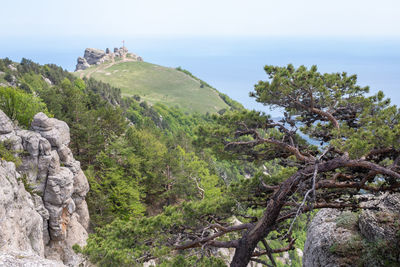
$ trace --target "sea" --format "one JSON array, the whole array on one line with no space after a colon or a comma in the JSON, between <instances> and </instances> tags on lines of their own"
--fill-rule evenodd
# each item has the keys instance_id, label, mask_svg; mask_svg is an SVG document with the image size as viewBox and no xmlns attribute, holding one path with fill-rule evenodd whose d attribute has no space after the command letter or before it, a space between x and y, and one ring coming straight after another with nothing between
<instances>
[{"instance_id":1,"label":"sea","mask_svg":"<svg viewBox=\"0 0 400 267\"><path fill-rule=\"evenodd\" d=\"M174 68L179 66L190 71L195 75L242 104L247 108L263 111L274 117L282 116L281 110L272 110L268 107L256 102L248 95L258 81L268 79L263 69L265 65L285 66L290 63L296 66L304 65L308 67L316 64L320 72L346 72L350 74L357 74L359 86L369 85L372 93L382 90L387 97L391 98L393 104L400 105L400 39L380 38L366 38L338 37L334 38L298 37L176 37L123 36L103 37L75 36L67 37L63 36L55 37L26 36L5 38L0 44L0 58L7 57L18 62L24 57L32 60L41 64L54 63L70 71L74 71L78 56L83 56L84 48L91 47L103 49L121 47L123 42L130 51L142 57L148 62Z\"/></svg>"}]
</instances>

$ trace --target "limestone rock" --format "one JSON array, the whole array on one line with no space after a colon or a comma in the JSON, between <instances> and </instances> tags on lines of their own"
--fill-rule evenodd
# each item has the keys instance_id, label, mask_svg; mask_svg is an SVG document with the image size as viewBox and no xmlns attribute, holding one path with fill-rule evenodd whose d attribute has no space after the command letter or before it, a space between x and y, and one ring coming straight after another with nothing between
<instances>
[{"instance_id":1,"label":"limestone rock","mask_svg":"<svg viewBox=\"0 0 400 267\"><path fill-rule=\"evenodd\" d=\"M16 155L21 158L22 164L16 169L15 164L0 160L0 253L5 256L0 259L0 266L5 262L11 262L17 266L43 266L35 265L38 259L45 266L43 256L60 261L69 266L77 266L84 262L83 258L71 249L74 244L84 245L88 236L89 215L85 198L89 188L87 180L80 167L80 163L74 159L71 151L68 147L70 140L69 127L65 122L52 118L48 118L43 112L35 115L32 124L33 131L16 129L6 115L0 109L0 141L4 141L8 148L16 151ZM27 258L32 259L32 265L24 265L15 259L11 252L20 252L27 253ZM22 177L29 188L25 188L21 180ZM48 266L57 266L55 263Z\"/></svg>"},{"instance_id":2,"label":"limestone rock","mask_svg":"<svg viewBox=\"0 0 400 267\"><path fill-rule=\"evenodd\" d=\"M1 109L0 112L0 134L4 134L11 133L13 130L13 125L11 121L7 116Z\"/></svg>"},{"instance_id":3,"label":"limestone rock","mask_svg":"<svg viewBox=\"0 0 400 267\"><path fill-rule=\"evenodd\" d=\"M43 77L43 80L49 85L53 85L52 81L46 77Z\"/></svg>"},{"instance_id":4,"label":"limestone rock","mask_svg":"<svg viewBox=\"0 0 400 267\"><path fill-rule=\"evenodd\" d=\"M50 120L47 115L42 112L40 112L35 115L31 124L33 130L38 131L47 131L51 130L54 126L54 122Z\"/></svg>"},{"instance_id":5,"label":"limestone rock","mask_svg":"<svg viewBox=\"0 0 400 267\"><path fill-rule=\"evenodd\" d=\"M43 235L43 221L41 215L37 213L31 195L26 191L22 182L18 181L20 176L16 171L14 163L10 162L2 161L0 163L0 252L8 253L14 251L24 251L42 256L44 252Z\"/></svg>"},{"instance_id":6,"label":"limestone rock","mask_svg":"<svg viewBox=\"0 0 400 267\"><path fill-rule=\"evenodd\" d=\"M352 235L351 231L346 229L341 229L338 231L336 227L336 219L341 212L333 209L323 209L318 212L312 221L307 232L307 238L304 249L303 265L311 267L323 266L330 267L340 266L339 263L339 257L335 254L331 252L331 248L334 244L344 242L342 243L348 242Z\"/></svg>"},{"instance_id":7,"label":"limestone rock","mask_svg":"<svg viewBox=\"0 0 400 267\"><path fill-rule=\"evenodd\" d=\"M9 66L8 64L8 68L13 71L17 71L17 68L12 64L10 64Z\"/></svg>"},{"instance_id":8,"label":"limestone rock","mask_svg":"<svg viewBox=\"0 0 400 267\"><path fill-rule=\"evenodd\" d=\"M56 267L66 267L62 262L58 261L49 260L39 256L33 253L28 253L25 251L15 251L8 253L4 253L0 252L0 267Z\"/></svg>"},{"instance_id":9,"label":"limestone rock","mask_svg":"<svg viewBox=\"0 0 400 267\"><path fill-rule=\"evenodd\" d=\"M332 267L341 266L357 266L361 264L366 267L379 266L383 266L383 263L378 259L371 257L361 259L364 244L381 240L394 244L400 240L396 234L398 231L398 223L400 220L400 194L385 194L377 198L363 203L363 207L373 207L374 209L361 210L360 215L347 211L340 211L332 209L323 209L318 212L312 221L307 232L307 239L304 248L303 266L311 267L324 266Z\"/></svg>"},{"instance_id":10,"label":"limestone rock","mask_svg":"<svg viewBox=\"0 0 400 267\"><path fill-rule=\"evenodd\" d=\"M79 202L75 199L74 200L74 201L76 205L76 212L79 216L78 221L85 229L88 229L90 220L88 207L86 202L83 198L83 200Z\"/></svg>"},{"instance_id":11,"label":"limestone rock","mask_svg":"<svg viewBox=\"0 0 400 267\"><path fill-rule=\"evenodd\" d=\"M75 71L84 70L90 67L90 66L86 60L85 58L79 57L78 56L77 63Z\"/></svg>"},{"instance_id":12,"label":"limestone rock","mask_svg":"<svg viewBox=\"0 0 400 267\"><path fill-rule=\"evenodd\" d=\"M55 205L61 205L66 202L66 200L70 198L74 190L73 185L73 174L69 169L65 167L61 167L60 172L56 175L52 176L48 176L44 196L44 202L49 203Z\"/></svg>"},{"instance_id":13,"label":"limestone rock","mask_svg":"<svg viewBox=\"0 0 400 267\"><path fill-rule=\"evenodd\" d=\"M89 190L89 185L85 175L82 170L79 170L76 175L75 174L73 178L74 182L74 196L79 197L85 197Z\"/></svg>"},{"instance_id":14,"label":"limestone rock","mask_svg":"<svg viewBox=\"0 0 400 267\"><path fill-rule=\"evenodd\" d=\"M85 70L86 69L93 65L98 65L102 63L112 61L116 58L122 58L129 61L143 61L143 59L133 53L129 53L127 47L123 47L119 48L114 48L112 53L108 47L105 51L100 49L90 48L86 48L84 53L84 57L78 57L75 71Z\"/></svg>"},{"instance_id":15,"label":"limestone rock","mask_svg":"<svg viewBox=\"0 0 400 267\"><path fill-rule=\"evenodd\" d=\"M84 53L84 57L89 65L93 65L100 61L105 55L106 54L103 50L99 49L91 48L86 48Z\"/></svg>"},{"instance_id":16,"label":"limestone rock","mask_svg":"<svg viewBox=\"0 0 400 267\"><path fill-rule=\"evenodd\" d=\"M53 147L60 147L63 145L68 145L70 141L70 136L69 129L68 125L64 122L53 118L48 118L44 113L40 112L34 116L32 124L32 128L39 133L43 137L48 140Z\"/></svg>"},{"instance_id":17,"label":"limestone rock","mask_svg":"<svg viewBox=\"0 0 400 267\"><path fill-rule=\"evenodd\" d=\"M386 194L380 198L376 200L368 202L367 205L373 206L378 208L378 210L366 210L361 213L359 220L359 228L362 235L369 241L376 241L380 239L390 240L395 242L397 237L398 227L394 226L400 222L400 194Z\"/></svg>"}]
</instances>

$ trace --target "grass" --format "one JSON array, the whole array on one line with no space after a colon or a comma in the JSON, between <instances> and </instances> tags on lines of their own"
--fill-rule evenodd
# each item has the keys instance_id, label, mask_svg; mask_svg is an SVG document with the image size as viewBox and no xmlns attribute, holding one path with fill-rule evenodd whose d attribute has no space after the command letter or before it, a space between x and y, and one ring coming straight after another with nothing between
<instances>
[{"instance_id":1,"label":"grass","mask_svg":"<svg viewBox=\"0 0 400 267\"><path fill-rule=\"evenodd\" d=\"M201 86L200 82L186 74L173 68L169 68L145 62L119 62L109 67L102 65L94 66L82 72L85 76L90 73L91 77L110 84L121 89L123 96L129 96L138 95L144 100L150 103L162 103L168 106L177 106L188 112L213 113L225 108L229 108L227 104L223 101L216 90L206 86ZM81 71L75 74L80 75Z\"/></svg>"}]
</instances>

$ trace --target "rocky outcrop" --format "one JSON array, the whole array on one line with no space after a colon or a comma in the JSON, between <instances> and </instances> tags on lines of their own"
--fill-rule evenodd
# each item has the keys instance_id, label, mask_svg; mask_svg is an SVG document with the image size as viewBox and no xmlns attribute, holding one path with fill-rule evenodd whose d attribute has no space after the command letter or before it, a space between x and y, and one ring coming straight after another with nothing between
<instances>
[{"instance_id":1,"label":"rocky outcrop","mask_svg":"<svg viewBox=\"0 0 400 267\"><path fill-rule=\"evenodd\" d=\"M0 141L4 143L8 149L15 151L17 157L21 159L21 164L16 167L13 163L2 160L0 166L0 253L16 253L23 252L27 254L54 260L69 266L77 266L84 260L72 250L72 245L77 244L82 246L86 244L89 215L85 199L89 186L86 178L80 167L80 163L74 159L68 145L70 141L69 126L64 122L53 118L49 118L43 113L38 113L34 118L32 124L32 131L15 128L9 118L0 109ZM11 260L13 256L9 255L2 258Z\"/></svg>"},{"instance_id":2,"label":"rocky outcrop","mask_svg":"<svg viewBox=\"0 0 400 267\"><path fill-rule=\"evenodd\" d=\"M87 48L84 53L84 57L89 65L94 65L100 63L103 58L104 58L106 54L103 50L99 49L91 48Z\"/></svg>"},{"instance_id":3,"label":"rocky outcrop","mask_svg":"<svg viewBox=\"0 0 400 267\"><path fill-rule=\"evenodd\" d=\"M46 259L35 254L29 253L27 253L23 251L19 252L4 253L0 252L0 267L65 267L65 265L60 262L55 261Z\"/></svg>"},{"instance_id":4,"label":"rocky outcrop","mask_svg":"<svg viewBox=\"0 0 400 267\"><path fill-rule=\"evenodd\" d=\"M78 57L77 61L76 70L74 71L83 70L89 68L90 66L85 58L79 57Z\"/></svg>"},{"instance_id":5,"label":"rocky outcrop","mask_svg":"<svg viewBox=\"0 0 400 267\"><path fill-rule=\"evenodd\" d=\"M323 209L319 211L313 219L307 232L307 239L304 248L303 266L311 267L324 266L330 267L345 266L384 266L384 261L391 260L390 264L400 264L400 259L396 260L396 256L390 255L390 251L398 251L398 244L400 244L400 237L398 234L400 230L400 194L386 194L362 204L366 207L374 208L364 210L358 213L347 211L340 211L332 209ZM382 255L381 249L385 250L386 255Z\"/></svg>"},{"instance_id":6,"label":"rocky outcrop","mask_svg":"<svg viewBox=\"0 0 400 267\"><path fill-rule=\"evenodd\" d=\"M387 194L382 197L375 200L369 202L368 205L377 208L377 210L366 210L360 214L358 226L361 234L369 241L375 241L384 239L396 242L399 233L400 227L394 227L395 224L400 224L400 194Z\"/></svg>"},{"instance_id":7,"label":"rocky outcrop","mask_svg":"<svg viewBox=\"0 0 400 267\"><path fill-rule=\"evenodd\" d=\"M88 68L93 65L98 65L105 62L114 60L116 58L120 58L127 59L131 61L143 61L143 59L135 54L128 52L127 47L123 47L119 48L114 48L114 52L112 54L109 48L104 51L100 49L92 48L86 48L84 53L84 57L78 57L77 62L76 69L75 71L83 70Z\"/></svg>"}]
</instances>

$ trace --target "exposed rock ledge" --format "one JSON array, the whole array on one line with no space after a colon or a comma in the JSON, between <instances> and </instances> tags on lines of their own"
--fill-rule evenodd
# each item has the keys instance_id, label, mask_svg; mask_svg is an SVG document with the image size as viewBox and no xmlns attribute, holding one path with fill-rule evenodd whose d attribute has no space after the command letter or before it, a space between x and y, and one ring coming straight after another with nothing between
<instances>
[{"instance_id":1,"label":"exposed rock ledge","mask_svg":"<svg viewBox=\"0 0 400 267\"><path fill-rule=\"evenodd\" d=\"M379 250L374 253L371 249L371 244L374 246L383 240L386 253L389 253L389 246L399 244L400 240L400 228L399 224L400 220L400 194L387 194L387 193L377 198L362 204L366 207L374 207L374 209L363 210L359 213L344 211L344 212L332 209L323 209L319 211L313 219L307 232L307 239L304 248L303 266L312 267L337 267L364 266L369 267L388 266L389 262L383 263L388 260L390 255L382 255ZM396 264L391 266L400 266L400 258L392 260L391 264ZM369 244L370 247L364 247ZM364 253L368 250L368 254Z\"/></svg>"},{"instance_id":2,"label":"exposed rock ledge","mask_svg":"<svg viewBox=\"0 0 400 267\"><path fill-rule=\"evenodd\" d=\"M100 49L92 48L86 48L84 53L84 57L78 57L75 71L84 70L88 68L93 65L98 65L105 62L114 60L117 58L126 58L132 61L144 61L141 57L133 53L130 53L126 47L122 47L120 48L114 48L114 52L111 52L107 47L106 51Z\"/></svg>"},{"instance_id":3,"label":"exposed rock ledge","mask_svg":"<svg viewBox=\"0 0 400 267\"><path fill-rule=\"evenodd\" d=\"M64 122L53 118L49 118L43 113L36 114L32 123L32 131L18 129L14 127L10 119L0 109L0 140L10 149L16 152L16 156L20 158L23 163L16 167L14 163L0 159L0 266L46 266L47 262L49 266L77 266L83 262L82 257L74 253L72 246L77 243L82 246L86 244L89 215L85 198L89 188L87 180L80 167L80 163L74 159L68 145L70 141L69 126ZM25 189L23 181L31 187L30 193Z\"/></svg>"}]
</instances>

